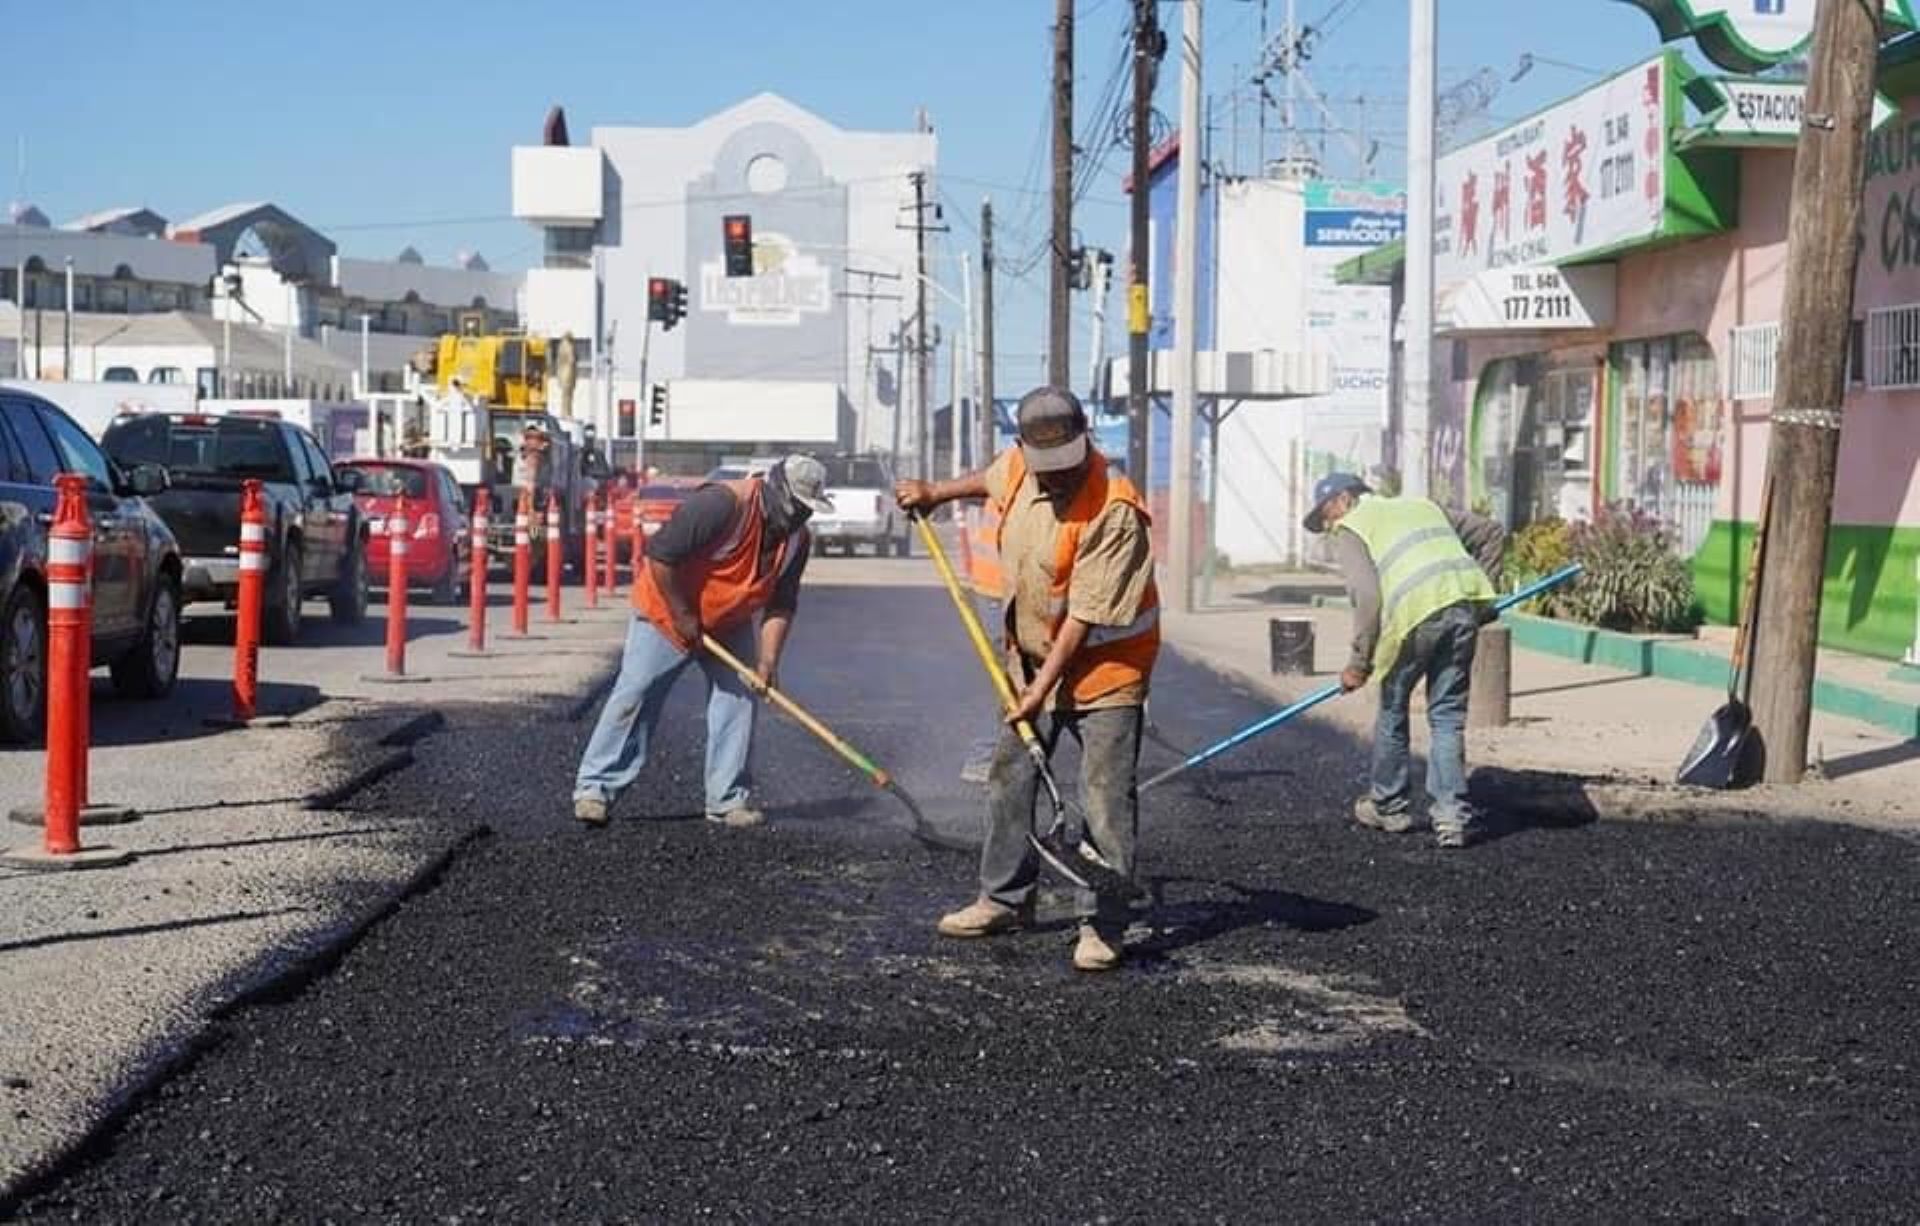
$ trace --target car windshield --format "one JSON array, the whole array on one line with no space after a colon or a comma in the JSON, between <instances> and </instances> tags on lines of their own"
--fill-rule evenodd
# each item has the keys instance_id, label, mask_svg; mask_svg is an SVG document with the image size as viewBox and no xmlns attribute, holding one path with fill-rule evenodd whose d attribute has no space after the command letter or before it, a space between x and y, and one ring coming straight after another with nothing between
<instances>
[{"instance_id":1,"label":"car windshield","mask_svg":"<svg viewBox=\"0 0 1920 1226\"><path fill-rule=\"evenodd\" d=\"M408 498L419 499L427 497L429 490L427 471L412 466L380 464L351 464L343 466L363 474L362 483L357 492L378 497L391 497L403 495Z\"/></svg>"},{"instance_id":2,"label":"car windshield","mask_svg":"<svg viewBox=\"0 0 1920 1226\"><path fill-rule=\"evenodd\" d=\"M824 461L828 485L838 487L881 488L886 485L884 470L878 460L868 457L835 457Z\"/></svg>"},{"instance_id":3,"label":"car windshield","mask_svg":"<svg viewBox=\"0 0 1920 1226\"><path fill-rule=\"evenodd\" d=\"M186 474L287 479L292 469L277 437L279 427L271 421L238 417L180 418L148 416L118 423L105 434L104 449L125 468L145 463L164 465L170 472Z\"/></svg>"}]
</instances>

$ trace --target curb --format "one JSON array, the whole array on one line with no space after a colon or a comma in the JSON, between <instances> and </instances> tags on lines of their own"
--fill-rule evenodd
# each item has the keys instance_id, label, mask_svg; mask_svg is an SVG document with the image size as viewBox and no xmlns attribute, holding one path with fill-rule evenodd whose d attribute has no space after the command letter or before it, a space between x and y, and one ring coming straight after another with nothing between
<instances>
[{"instance_id":1,"label":"curb","mask_svg":"<svg viewBox=\"0 0 1920 1226\"><path fill-rule=\"evenodd\" d=\"M1641 676L1652 677L1718 690L1725 689L1729 665L1725 658L1697 647L1693 638L1633 635L1512 612L1505 619L1511 628L1515 647ZM1920 701L1897 698L1859 686L1816 676L1812 696L1814 709L1828 714L1856 720L1906 738L1920 738Z\"/></svg>"}]
</instances>

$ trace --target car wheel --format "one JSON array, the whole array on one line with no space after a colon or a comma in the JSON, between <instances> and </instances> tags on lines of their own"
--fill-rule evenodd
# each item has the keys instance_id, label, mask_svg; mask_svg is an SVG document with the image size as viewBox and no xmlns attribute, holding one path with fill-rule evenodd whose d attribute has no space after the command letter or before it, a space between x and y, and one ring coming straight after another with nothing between
<instances>
[{"instance_id":1,"label":"car wheel","mask_svg":"<svg viewBox=\"0 0 1920 1226\"><path fill-rule=\"evenodd\" d=\"M364 621L368 603L368 576L365 543L361 542L353 548L351 558L329 596L330 615L334 624L345 627L358 626Z\"/></svg>"},{"instance_id":2,"label":"car wheel","mask_svg":"<svg viewBox=\"0 0 1920 1226\"><path fill-rule=\"evenodd\" d=\"M47 668L46 612L38 593L18 585L0 613L0 740L16 743L28 743L38 741L44 732Z\"/></svg>"},{"instance_id":3,"label":"car wheel","mask_svg":"<svg viewBox=\"0 0 1920 1226\"><path fill-rule=\"evenodd\" d=\"M443 575L432 587L429 598L431 603L442 606L451 606L459 603L458 560L456 556L450 559Z\"/></svg>"},{"instance_id":4,"label":"car wheel","mask_svg":"<svg viewBox=\"0 0 1920 1226\"><path fill-rule=\"evenodd\" d=\"M271 593L264 614L263 636L267 643L280 646L291 645L298 640L302 619L302 609L304 593L301 578L302 553L298 544L289 542L282 551L279 568L272 573Z\"/></svg>"},{"instance_id":5,"label":"car wheel","mask_svg":"<svg viewBox=\"0 0 1920 1226\"><path fill-rule=\"evenodd\" d=\"M178 580L170 575L161 575L151 602L145 630L135 646L112 663L110 671L115 690L128 698L157 699L170 693L176 682L180 658L180 597Z\"/></svg>"}]
</instances>

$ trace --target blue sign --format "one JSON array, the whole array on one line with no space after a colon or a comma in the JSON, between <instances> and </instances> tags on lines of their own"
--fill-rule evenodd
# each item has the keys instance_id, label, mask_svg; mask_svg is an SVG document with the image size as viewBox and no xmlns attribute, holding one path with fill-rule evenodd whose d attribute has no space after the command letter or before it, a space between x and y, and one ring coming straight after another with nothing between
<instances>
[{"instance_id":1,"label":"blue sign","mask_svg":"<svg viewBox=\"0 0 1920 1226\"><path fill-rule=\"evenodd\" d=\"M1354 247L1372 249L1398 240L1404 232L1404 214L1396 212L1350 210L1308 210L1305 214L1305 244L1309 247Z\"/></svg>"}]
</instances>

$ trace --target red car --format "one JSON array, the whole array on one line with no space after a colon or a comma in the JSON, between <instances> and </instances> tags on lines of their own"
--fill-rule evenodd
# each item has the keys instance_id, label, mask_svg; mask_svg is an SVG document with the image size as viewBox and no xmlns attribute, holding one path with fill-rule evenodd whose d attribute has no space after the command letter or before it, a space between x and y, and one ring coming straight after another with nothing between
<instances>
[{"instance_id":1,"label":"red car","mask_svg":"<svg viewBox=\"0 0 1920 1226\"><path fill-rule=\"evenodd\" d=\"M402 495L405 499L409 541L406 559L409 588L429 588L432 602L452 605L464 599L470 583L471 535L466 500L448 468L425 460L360 458L339 465L369 526L368 553L369 586L380 589L387 588L390 562L388 524Z\"/></svg>"},{"instance_id":2,"label":"red car","mask_svg":"<svg viewBox=\"0 0 1920 1226\"><path fill-rule=\"evenodd\" d=\"M641 524L643 534L650 536L669 520L682 501L704 482L702 478L655 477L637 491Z\"/></svg>"}]
</instances>

